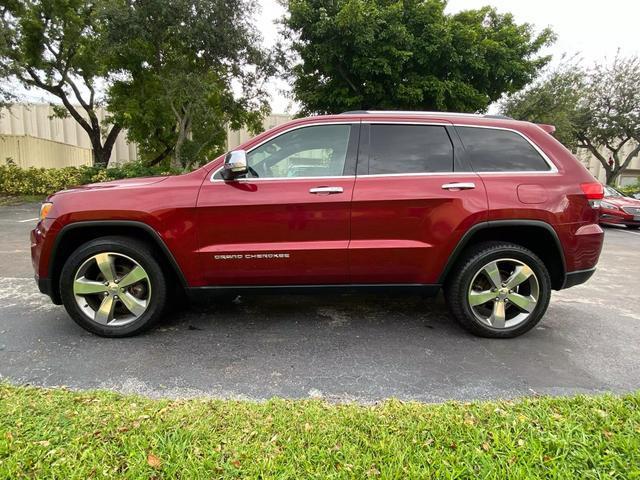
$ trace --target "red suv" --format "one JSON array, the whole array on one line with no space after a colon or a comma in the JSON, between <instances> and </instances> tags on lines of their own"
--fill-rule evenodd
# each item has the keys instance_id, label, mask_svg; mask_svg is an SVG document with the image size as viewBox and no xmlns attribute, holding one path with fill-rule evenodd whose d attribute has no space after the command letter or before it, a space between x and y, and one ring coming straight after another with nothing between
<instances>
[{"instance_id":1,"label":"red suv","mask_svg":"<svg viewBox=\"0 0 640 480\"><path fill-rule=\"evenodd\" d=\"M173 294L208 292L232 296L249 292L275 292L405 290L433 295L443 288L453 317L467 330L486 337L515 337L533 328L546 311L552 291L583 283L593 274L603 242L597 203L603 196L603 188L571 153L550 135L552 127L482 115L409 112L350 112L338 115L298 119L264 133L193 172L179 176L133 179L90 185L55 193L42 206L41 219L31 236L33 263L39 288L57 304L62 303L76 323L98 335L118 337L137 333L156 322Z\"/></svg>"}]
</instances>

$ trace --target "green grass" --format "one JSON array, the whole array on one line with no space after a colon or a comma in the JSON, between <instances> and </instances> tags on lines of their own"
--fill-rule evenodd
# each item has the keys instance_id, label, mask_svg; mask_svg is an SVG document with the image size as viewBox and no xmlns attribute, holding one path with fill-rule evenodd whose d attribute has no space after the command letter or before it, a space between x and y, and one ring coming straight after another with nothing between
<instances>
[{"instance_id":1,"label":"green grass","mask_svg":"<svg viewBox=\"0 0 640 480\"><path fill-rule=\"evenodd\" d=\"M543 478L640 478L640 395L526 399L510 402L450 403L435 405L389 401L373 406L305 401L273 400L266 402L203 400L152 400L106 392L75 392L0 384L0 478L184 478L269 478L288 479L311 478Z\"/></svg>"},{"instance_id":2,"label":"green grass","mask_svg":"<svg viewBox=\"0 0 640 480\"><path fill-rule=\"evenodd\" d=\"M41 202L46 197L43 195L0 195L0 206L9 206L20 205L26 203L30 203Z\"/></svg>"}]
</instances>

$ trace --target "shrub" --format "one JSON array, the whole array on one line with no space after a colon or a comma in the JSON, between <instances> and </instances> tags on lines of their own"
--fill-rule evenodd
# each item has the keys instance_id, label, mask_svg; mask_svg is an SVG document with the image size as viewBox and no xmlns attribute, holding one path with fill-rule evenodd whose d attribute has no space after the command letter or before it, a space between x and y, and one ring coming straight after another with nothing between
<instances>
[{"instance_id":1,"label":"shrub","mask_svg":"<svg viewBox=\"0 0 640 480\"><path fill-rule=\"evenodd\" d=\"M626 195L632 195L638 193L640 193L640 181L637 183L618 188L620 191Z\"/></svg>"},{"instance_id":2,"label":"shrub","mask_svg":"<svg viewBox=\"0 0 640 480\"><path fill-rule=\"evenodd\" d=\"M50 169L38 168L23 169L9 162L4 166L0 166L0 195L47 195L65 189L80 185L127 178L176 174L181 172L171 170L161 166L153 167L148 167L139 162L131 162L118 167L104 168L90 166L55 168Z\"/></svg>"}]
</instances>

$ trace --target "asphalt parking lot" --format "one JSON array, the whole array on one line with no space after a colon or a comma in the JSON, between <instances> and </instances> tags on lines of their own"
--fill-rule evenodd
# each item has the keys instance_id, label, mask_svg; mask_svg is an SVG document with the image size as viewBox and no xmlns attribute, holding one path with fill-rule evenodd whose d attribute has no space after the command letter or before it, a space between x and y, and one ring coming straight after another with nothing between
<instances>
[{"instance_id":1,"label":"asphalt parking lot","mask_svg":"<svg viewBox=\"0 0 640 480\"><path fill-rule=\"evenodd\" d=\"M244 297L231 305L200 304L172 315L151 332L129 339L104 339L85 332L70 319L62 307L54 305L38 291L32 277L28 233L35 221L38 205L0 207L0 379L15 383L78 388L104 388L156 397L206 397L264 399L276 396L295 398L313 397L370 402L390 397L408 400L433 401L500 398L537 394L561 395L577 393L620 392L640 389L640 233L613 228L606 229L605 245L597 273L587 284L553 294L549 312L538 327L521 338L509 340L480 339L467 334L450 321L442 298L394 297L360 295Z\"/></svg>"}]
</instances>

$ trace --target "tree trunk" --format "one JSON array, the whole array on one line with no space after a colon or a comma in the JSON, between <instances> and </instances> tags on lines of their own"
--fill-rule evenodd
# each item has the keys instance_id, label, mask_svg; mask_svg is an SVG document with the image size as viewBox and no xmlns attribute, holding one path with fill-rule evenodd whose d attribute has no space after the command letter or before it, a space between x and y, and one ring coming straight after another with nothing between
<instances>
[{"instance_id":1,"label":"tree trunk","mask_svg":"<svg viewBox=\"0 0 640 480\"><path fill-rule=\"evenodd\" d=\"M118 135L121 130L121 127L117 125L113 125L107 136L107 137L103 145L99 127L91 130L87 130L92 145L93 155L93 165L97 167L106 168L108 165L112 150Z\"/></svg>"},{"instance_id":2,"label":"tree trunk","mask_svg":"<svg viewBox=\"0 0 640 480\"><path fill-rule=\"evenodd\" d=\"M175 145L174 154L171 159L170 166L173 169L182 169L182 147L185 141L185 137L182 131L180 131Z\"/></svg>"},{"instance_id":3,"label":"tree trunk","mask_svg":"<svg viewBox=\"0 0 640 480\"><path fill-rule=\"evenodd\" d=\"M190 132L190 115L188 110L183 110L184 113L182 117L179 117L178 128L178 135L171 163L171 168L180 169L186 166L185 158L184 160L182 149L186 140L188 139Z\"/></svg>"},{"instance_id":4,"label":"tree trunk","mask_svg":"<svg viewBox=\"0 0 640 480\"><path fill-rule=\"evenodd\" d=\"M617 169L607 169L605 170L606 176L606 184L610 186L615 186L615 183L617 179L621 172L621 170Z\"/></svg>"},{"instance_id":5,"label":"tree trunk","mask_svg":"<svg viewBox=\"0 0 640 480\"><path fill-rule=\"evenodd\" d=\"M154 158L145 162L145 165L150 167L158 164L166 158L173 150L173 146L168 146Z\"/></svg>"},{"instance_id":6,"label":"tree trunk","mask_svg":"<svg viewBox=\"0 0 640 480\"><path fill-rule=\"evenodd\" d=\"M101 146L98 148L93 147L93 166L104 168L108 167L108 163L111 155L111 150L108 151Z\"/></svg>"}]
</instances>

